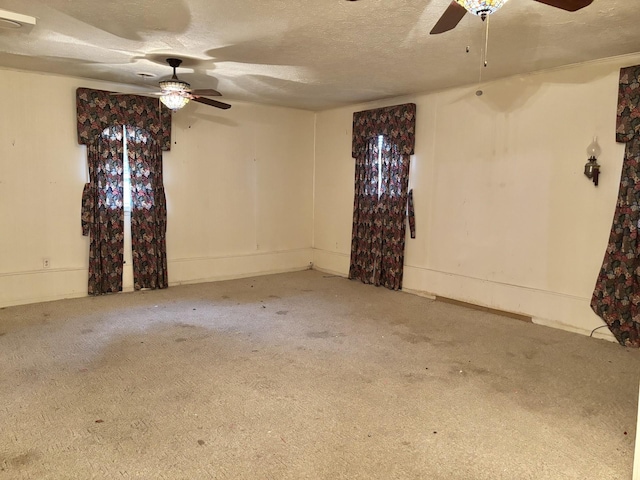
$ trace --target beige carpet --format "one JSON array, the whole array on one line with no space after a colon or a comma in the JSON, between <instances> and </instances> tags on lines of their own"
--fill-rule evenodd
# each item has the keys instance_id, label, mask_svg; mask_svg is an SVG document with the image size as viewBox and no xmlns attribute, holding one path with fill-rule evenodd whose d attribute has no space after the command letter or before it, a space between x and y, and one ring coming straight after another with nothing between
<instances>
[{"instance_id":1,"label":"beige carpet","mask_svg":"<svg viewBox=\"0 0 640 480\"><path fill-rule=\"evenodd\" d=\"M0 479L510 479L630 479L640 366L640 353L611 343L367 285L314 271L296 273L7 308L0 310Z\"/></svg>"}]
</instances>

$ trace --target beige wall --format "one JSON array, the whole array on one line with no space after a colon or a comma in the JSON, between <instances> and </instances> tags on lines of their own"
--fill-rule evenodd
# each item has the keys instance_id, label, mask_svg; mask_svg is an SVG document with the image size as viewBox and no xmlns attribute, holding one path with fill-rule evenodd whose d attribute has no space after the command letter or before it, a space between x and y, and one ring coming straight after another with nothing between
<instances>
[{"instance_id":1,"label":"beige wall","mask_svg":"<svg viewBox=\"0 0 640 480\"><path fill-rule=\"evenodd\" d=\"M640 63L640 56L629 56L537 74L511 78L483 85L484 96L475 96L476 86L325 111L319 113L238 103L225 112L192 103L174 117L172 152L165 153L164 165L169 219L167 238L170 285L306 268L312 260L317 268L346 276L348 271L353 197L353 161L351 157L351 124L353 111L411 101L418 105L416 152L412 160L410 186L414 189L417 239L407 239L405 290L443 296L532 316L536 322L586 333L603 323L589 309L589 299L606 244L615 205L624 147L614 142L618 68ZM75 89L80 86L112 89L116 86L84 80L0 69L0 94L3 106L0 131L0 306L86 295L88 239L80 233L80 196L86 177L86 154L75 138ZM603 173L597 189L582 174L587 146L595 134L600 139ZM43 258L50 258L50 268L43 268ZM612 338L605 329L595 335Z\"/></svg>"},{"instance_id":2,"label":"beige wall","mask_svg":"<svg viewBox=\"0 0 640 480\"><path fill-rule=\"evenodd\" d=\"M170 284L194 282L307 268L312 259L314 113L305 111L235 103L227 112L192 103L174 116L172 150L164 155L165 183L168 207L167 243ZM80 198L87 173L84 147L77 145L75 130L75 91L78 86L111 89L117 86L78 79L6 70L0 70L0 98L3 106L0 120L0 306L87 295L88 239L80 234ZM43 258L50 258L50 268L43 268ZM132 287L125 280L125 289Z\"/></svg>"},{"instance_id":3,"label":"beige wall","mask_svg":"<svg viewBox=\"0 0 640 480\"><path fill-rule=\"evenodd\" d=\"M476 97L477 86L320 112L316 120L316 147L314 237L314 263L317 268L343 275L348 274L353 196L354 165L350 150L353 111L407 102L417 103L416 147L411 166L410 187L414 189L417 239L407 238L404 289L447 297L531 316L538 322L585 333L603 324L588 306L606 245L614 211L624 148L614 140L619 67L640 63L640 56L608 60L554 71L506 79L481 86L485 94ZM602 148L600 185L596 188L581 172L587 159L586 149L595 134ZM602 330L596 334L611 339L609 332Z\"/></svg>"}]
</instances>

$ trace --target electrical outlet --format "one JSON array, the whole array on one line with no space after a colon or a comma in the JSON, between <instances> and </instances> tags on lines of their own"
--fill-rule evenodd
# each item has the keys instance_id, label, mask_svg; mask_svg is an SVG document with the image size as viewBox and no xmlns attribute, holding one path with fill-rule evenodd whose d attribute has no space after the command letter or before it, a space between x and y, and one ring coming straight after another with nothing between
<instances>
[{"instance_id":1,"label":"electrical outlet","mask_svg":"<svg viewBox=\"0 0 640 480\"><path fill-rule=\"evenodd\" d=\"M50 259L48 258L44 258L43 261L43 268L49 268L50 266Z\"/></svg>"}]
</instances>

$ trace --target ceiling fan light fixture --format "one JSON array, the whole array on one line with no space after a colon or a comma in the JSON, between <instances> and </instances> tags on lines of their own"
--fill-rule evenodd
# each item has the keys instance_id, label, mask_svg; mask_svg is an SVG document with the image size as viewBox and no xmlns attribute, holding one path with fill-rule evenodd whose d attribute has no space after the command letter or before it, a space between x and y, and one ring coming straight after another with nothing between
<instances>
[{"instance_id":1,"label":"ceiling fan light fixture","mask_svg":"<svg viewBox=\"0 0 640 480\"><path fill-rule=\"evenodd\" d=\"M168 108L175 112L175 111L179 110L185 106L189 101L189 97L181 95L181 93L177 91L168 92L160 97L161 102Z\"/></svg>"},{"instance_id":2,"label":"ceiling fan light fixture","mask_svg":"<svg viewBox=\"0 0 640 480\"><path fill-rule=\"evenodd\" d=\"M454 0L459 4L464 7L467 11L475 15L482 17L484 19L488 15L492 14L503 6L508 0Z\"/></svg>"},{"instance_id":3,"label":"ceiling fan light fixture","mask_svg":"<svg viewBox=\"0 0 640 480\"><path fill-rule=\"evenodd\" d=\"M179 80L168 80L159 82L160 87L163 92L184 92L190 90L190 84L186 82Z\"/></svg>"}]
</instances>

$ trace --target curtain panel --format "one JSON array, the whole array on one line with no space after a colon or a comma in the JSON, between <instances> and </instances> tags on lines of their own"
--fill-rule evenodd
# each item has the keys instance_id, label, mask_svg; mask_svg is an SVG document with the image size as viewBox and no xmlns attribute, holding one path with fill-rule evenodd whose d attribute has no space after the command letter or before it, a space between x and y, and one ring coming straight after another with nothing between
<instances>
[{"instance_id":1,"label":"curtain panel","mask_svg":"<svg viewBox=\"0 0 640 480\"><path fill-rule=\"evenodd\" d=\"M349 279L358 279L366 283L372 283L376 285L380 285L379 269L377 269L377 279L374 275L375 266L381 256L382 244L382 225L378 213L378 147L377 139L371 139L367 144L364 154L356 158L355 171L354 199L352 233L351 254Z\"/></svg>"},{"instance_id":2,"label":"curtain panel","mask_svg":"<svg viewBox=\"0 0 640 480\"><path fill-rule=\"evenodd\" d=\"M640 227L640 65L621 69L619 85L616 130L616 141L626 144L618 197L608 244L592 297L591 307L605 322L620 344L626 346L640 348L640 250L638 234Z\"/></svg>"},{"instance_id":3,"label":"curtain panel","mask_svg":"<svg viewBox=\"0 0 640 480\"><path fill-rule=\"evenodd\" d=\"M122 282L124 239L124 216L122 186L122 164L121 157L123 146L122 130L114 126L104 130L96 140L87 146L88 166L91 181L85 185L82 197L82 213L81 218L83 234L90 237L88 294L94 295L122 291Z\"/></svg>"},{"instance_id":4,"label":"curtain panel","mask_svg":"<svg viewBox=\"0 0 640 480\"><path fill-rule=\"evenodd\" d=\"M78 142L87 146L89 181L84 187L82 198L82 233L90 237L88 294L96 295L122 291L124 240L123 169L123 126L128 127L128 160L132 175L132 237L134 288L167 288L167 278L165 237L166 229L166 205L162 180L162 150L170 150L171 126L171 113L156 99L133 95L112 95L107 91L78 88L76 94Z\"/></svg>"},{"instance_id":5,"label":"curtain panel","mask_svg":"<svg viewBox=\"0 0 640 480\"><path fill-rule=\"evenodd\" d=\"M408 199L408 182L410 155L414 153L416 104L405 104L354 113L353 126L352 155L355 161L354 210L353 217L351 253L349 279L358 279L365 283L384 286L395 291L402 287L406 222ZM383 143L379 145L379 136L383 136ZM409 215L413 219L413 212Z\"/></svg>"},{"instance_id":6,"label":"curtain panel","mask_svg":"<svg viewBox=\"0 0 640 480\"><path fill-rule=\"evenodd\" d=\"M162 175L162 153L159 145L145 130L127 126L128 158L131 173L131 227L134 285L134 289L151 288L168 288L166 249L166 203Z\"/></svg>"}]
</instances>

